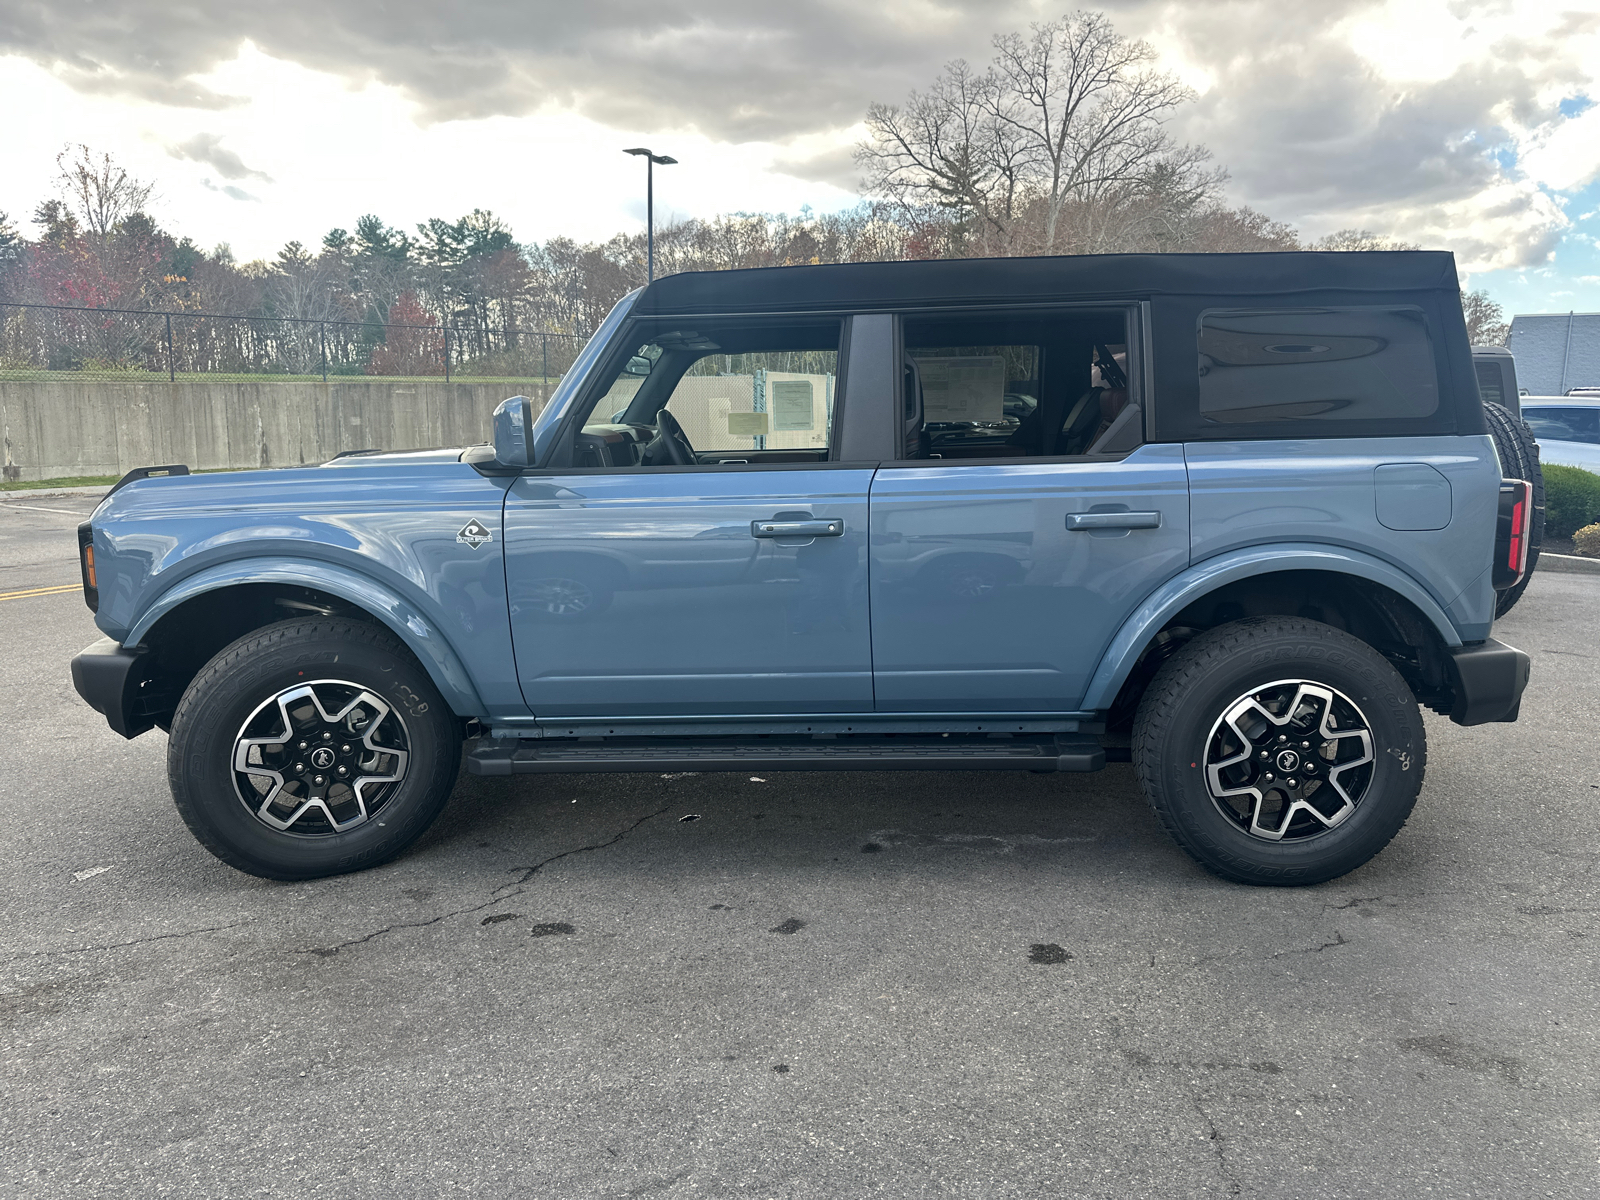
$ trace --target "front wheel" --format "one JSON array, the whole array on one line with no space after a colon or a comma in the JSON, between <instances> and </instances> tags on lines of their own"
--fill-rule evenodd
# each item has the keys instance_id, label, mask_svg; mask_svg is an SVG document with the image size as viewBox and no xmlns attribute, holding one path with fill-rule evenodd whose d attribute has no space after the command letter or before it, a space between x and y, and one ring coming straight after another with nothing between
<instances>
[{"instance_id":1,"label":"front wheel","mask_svg":"<svg viewBox=\"0 0 1600 1200\"><path fill-rule=\"evenodd\" d=\"M448 799L459 767L461 736L457 723L421 666L388 632L363 621L289 620L252 632L220 651L191 682L174 714L168 753L169 780L178 810L199 841L222 861L249 874L280 880L312 879L376 866L400 853L426 830Z\"/></svg>"},{"instance_id":2,"label":"front wheel","mask_svg":"<svg viewBox=\"0 0 1600 1200\"><path fill-rule=\"evenodd\" d=\"M1178 844L1209 871L1238 883L1305 886L1336 878L1368 862L1400 831L1414 807L1426 765L1425 735L1418 707L1406 683L1385 659L1364 642L1324 624L1297 618L1270 617L1233 622L1196 637L1161 668L1141 699L1134 726L1134 759L1146 797Z\"/></svg>"}]
</instances>

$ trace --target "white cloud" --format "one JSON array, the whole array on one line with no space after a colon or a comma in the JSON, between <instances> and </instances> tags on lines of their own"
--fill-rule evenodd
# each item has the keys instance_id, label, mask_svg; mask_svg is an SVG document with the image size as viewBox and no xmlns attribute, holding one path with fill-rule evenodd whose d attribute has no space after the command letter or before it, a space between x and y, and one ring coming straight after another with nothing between
<instances>
[{"instance_id":1,"label":"white cloud","mask_svg":"<svg viewBox=\"0 0 1600 1200\"><path fill-rule=\"evenodd\" d=\"M757 7L740 0L611 0L597 7L539 0L463 0L444 29L436 5L394 0L381 23L347 0L286 0L270 9L222 6L175 8L158 0L108 0L94 7L33 5L0 31L0 103L37 116L9 129L0 207L22 217L49 191L55 153L69 140L105 148L160 186L159 218L206 244L227 239L243 257L269 255L290 238L308 243L370 211L399 226L487 206L525 238L602 238L642 217L640 169L620 148L645 143L682 161L657 173L658 214L835 207L847 203L857 175L849 154L869 100L898 101L955 57L987 61L990 35L1061 15L1046 0L913 0L885 7L830 0ZM1112 0L1110 16L1125 33L1147 37L1201 97L1173 127L1184 138L1207 143L1232 176L1232 197L1297 226L1309 237L1352 225L1459 252L1465 270L1542 265L1571 226L1561 196L1600 177L1600 107L1564 119L1559 102L1600 91L1598 0L1228 0Z\"/></svg>"},{"instance_id":2,"label":"white cloud","mask_svg":"<svg viewBox=\"0 0 1600 1200\"><path fill-rule=\"evenodd\" d=\"M289 239L314 245L331 226L351 227L367 211L406 229L431 216L454 218L478 206L495 211L525 240L563 235L593 240L639 224L643 217L644 183L639 160L621 154L622 147L646 143L682 162L656 171L657 219L740 209L797 211L806 202L819 209L848 205L854 196L841 187L798 179L773 165L789 148L769 143L729 144L690 131L664 135L621 131L568 111L421 124L417 104L397 88L377 82L353 85L343 78L270 57L249 46L196 81L204 88L246 96L245 102L225 110L176 109L147 101L81 94L25 59L0 57L0 108L48 113L48 120L31 123L7 147L8 170L0 175L0 210L22 218L53 190L54 157L68 141L111 150L135 175L158 182L157 218L205 246L227 240L241 259L272 256ZM213 183L216 155L171 156L172 146L239 148L232 156L255 177L272 180L268 202L243 210L236 200L253 194ZM827 149L828 136L798 142L806 157Z\"/></svg>"}]
</instances>

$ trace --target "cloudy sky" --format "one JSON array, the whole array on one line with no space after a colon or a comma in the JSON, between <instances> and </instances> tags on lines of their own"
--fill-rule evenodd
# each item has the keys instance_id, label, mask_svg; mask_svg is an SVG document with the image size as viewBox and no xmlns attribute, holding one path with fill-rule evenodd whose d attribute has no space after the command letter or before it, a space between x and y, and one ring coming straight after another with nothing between
<instances>
[{"instance_id":1,"label":"cloudy sky","mask_svg":"<svg viewBox=\"0 0 1600 1200\"><path fill-rule=\"evenodd\" d=\"M158 187L157 218L208 246L227 240L241 259L269 255L290 238L310 244L369 210L397 225L489 207L525 238L600 238L643 221L641 165L619 150L643 143L682 161L657 173L658 215L839 208L856 200L850 154L867 103L898 101L955 57L987 62L991 36L1062 15L1066 6L1019 0L786 0L456 0L276 0L271 5L143 3L132 0L4 0L0 19L0 208L21 224L52 187L55 155L70 141L108 150ZM1229 198L1295 225L1307 238L1354 225L1456 252L1461 268L1513 311L1600 310L1600 4L1600 0L1127 0L1099 5L1125 34L1146 38L1200 97L1174 123L1181 138L1206 144L1230 173Z\"/></svg>"}]
</instances>

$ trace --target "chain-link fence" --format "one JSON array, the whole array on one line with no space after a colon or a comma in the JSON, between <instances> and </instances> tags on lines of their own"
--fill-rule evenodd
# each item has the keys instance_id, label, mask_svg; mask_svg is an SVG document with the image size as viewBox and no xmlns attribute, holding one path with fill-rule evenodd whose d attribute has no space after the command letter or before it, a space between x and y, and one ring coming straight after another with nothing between
<instances>
[{"instance_id":1,"label":"chain-link fence","mask_svg":"<svg viewBox=\"0 0 1600 1200\"><path fill-rule=\"evenodd\" d=\"M14 304L0 304L0 379L216 379L326 381L357 377L536 383L542 393L567 370L588 340L584 335L470 324L418 324Z\"/></svg>"}]
</instances>

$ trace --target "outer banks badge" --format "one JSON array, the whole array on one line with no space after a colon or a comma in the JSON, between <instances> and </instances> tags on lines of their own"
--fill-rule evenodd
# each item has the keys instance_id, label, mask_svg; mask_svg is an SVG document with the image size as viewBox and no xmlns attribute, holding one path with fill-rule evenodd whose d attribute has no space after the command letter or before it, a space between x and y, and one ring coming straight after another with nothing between
<instances>
[{"instance_id":1,"label":"outer banks badge","mask_svg":"<svg viewBox=\"0 0 1600 1200\"><path fill-rule=\"evenodd\" d=\"M456 541L470 546L475 550L479 548L486 543L492 541L492 533L479 519L473 518L456 535Z\"/></svg>"}]
</instances>

